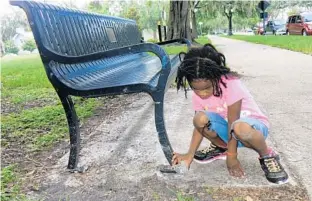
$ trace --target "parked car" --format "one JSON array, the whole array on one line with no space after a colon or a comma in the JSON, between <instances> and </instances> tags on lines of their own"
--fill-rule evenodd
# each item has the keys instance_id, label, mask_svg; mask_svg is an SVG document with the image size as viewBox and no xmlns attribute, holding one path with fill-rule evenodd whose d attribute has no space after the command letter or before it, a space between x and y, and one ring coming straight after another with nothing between
<instances>
[{"instance_id":1,"label":"parked car","mask_svg":"<svg viewBox=\"0 0 312 201\"><path fill-rule=\"evenodd\" d=\"M281 35L285 35L286 33L286 21L282 20L269 20L266 25L265 30L265 34Z\"/></svg>"},{"instance_id":2,"label":"parked car","mask_svg":"<svg viewBox=\"0 0 312 201\"><path fill-rule=\"evenodd\" d=\"M286 24L287 29L286 31L288 35L304 35L302 36L312 35L312 12L307 12L296 15L292 15L288 17L287 26Z\"/></svg>"}]
</instances>

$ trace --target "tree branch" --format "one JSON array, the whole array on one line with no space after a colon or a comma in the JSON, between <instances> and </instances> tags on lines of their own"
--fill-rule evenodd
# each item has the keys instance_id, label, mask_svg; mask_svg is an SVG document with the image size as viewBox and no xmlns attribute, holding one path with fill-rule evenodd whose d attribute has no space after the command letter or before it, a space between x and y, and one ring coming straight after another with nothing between
<instances>
[{"instance_id":1,"label":"tree branch","mask_svg":"<svg viewBox=\"0 0 312 201\"><path fill-rule=\"evenodd\" d=\"M198 8L197 7L200 2L200 0L199 0L195 3L194 8Z\"/></svg>"},{"instance_id":2,"label":"tree branch","mask_svg":"<svg viewBox=\"0 0 312 201\"><path fill-rule=\"evenodd\" d=\"M230 17L226 12L226 6L223 6L225 15L228 17L226 18L230 18Z\"/></svg>"}]
</instances>

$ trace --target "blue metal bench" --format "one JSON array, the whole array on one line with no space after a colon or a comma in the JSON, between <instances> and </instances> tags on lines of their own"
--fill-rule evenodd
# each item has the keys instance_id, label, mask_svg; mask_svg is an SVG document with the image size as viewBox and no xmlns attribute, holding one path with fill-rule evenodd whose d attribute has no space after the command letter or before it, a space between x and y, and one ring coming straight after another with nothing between
<instances>
[{"instance_id":1,"label":"blue metal bench","mask_svg":"<svg viewBox=\"0 0 312 201\"><path fill-rule=\"evenodd\" d=\"M146 92L153 98L155 105L155 122L160 144L168 161L171 165L172 148L168 139L164 123L163 104L165 92L174 79L180 60L178 56L168 56L161 46L172 43L178 43L185 44L189 47L191 43L185 39L172 40L156 44L142 42L140 33L135 21L121 18L101 15L52 5L29 1L10 1L11 4L21 7L26 13L48 77L55 89L61 101L65 111L69 127L70 141L70 153L68 165L69 169L77 169L80 141L79 122L71 96L92 97L98 97L107 95ZM147 52L155 53L155 57Z\"/></svg>"}]
</instances>

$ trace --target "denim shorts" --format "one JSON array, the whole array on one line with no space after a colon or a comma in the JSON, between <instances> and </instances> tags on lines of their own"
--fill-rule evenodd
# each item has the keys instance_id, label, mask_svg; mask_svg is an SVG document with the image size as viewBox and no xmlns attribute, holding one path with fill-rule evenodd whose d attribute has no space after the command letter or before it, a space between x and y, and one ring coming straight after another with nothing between
<instances>
[{"instance_id":1,"label":"denim shorts","mask_svg":"<svg viewBox=\"0 0 312 201\"><path fill-rule=\"evenodd\" d=\"M202 112L205 112L208 117L210 121L211 125L209 130L214 131L215 131L220 138L227 144L228 142L228 122L222 117L219 114L205 111ZM268 129L268 128L265 124L258 120L253 118L247 117L243 118L241 118L232 123L232 128L234 124L238 122L243 122L248 124L255 129L261 132L266 140L267 137L269 132ZM238 139L238 147L244 147L244 146ZM236 139L237 139L234 135L232 136Z\"/></svg>"}]
</instances>

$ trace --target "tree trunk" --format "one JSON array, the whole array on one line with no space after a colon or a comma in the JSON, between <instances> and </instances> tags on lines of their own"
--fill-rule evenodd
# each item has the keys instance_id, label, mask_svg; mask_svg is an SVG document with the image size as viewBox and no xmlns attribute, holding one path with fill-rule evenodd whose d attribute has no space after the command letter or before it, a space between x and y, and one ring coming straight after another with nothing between
<instances>
[{"instance_id":1,"label":"tree trunk","mask_svg":"<svg viewBox=\"0 0 312 201\"><path fill-rule=\"evenodd\" d=\"M191 19L191 3L188 1L171 1L170 4L169 22L167 39L169 40L171 39L186 38L190 40L192 40L191 25L190 27Z\"/></svg>"},{"instance_id":2,"label":"tree trunk","mask_svg":"<svg viewBox=\"0 0 312 201\"><path fill-rule=\"evenodd\" d=\"M228 34L229 36L233 35L232 30L232 14L233 14L231 10L232 8L229 9L227 14L226 9L224 5L224 12L227 18L229 23L228 26Z\"/></svg>"},{"instance_id":3,"label":"tree trunk","mask_svg":"<svg viewBox=\"0 0 312 201\"><path fill-rule=\"evenodd\" d=\"M196 21L195 10L195 6L193 1L190 3L192 4L191 7L192 8L191 11L192 29L192 39L197 38L198 36Z\"/></svg>"},{"instance_id":4,"label":"tree trunk","mask_svg":"<svg viewBox=\"0 0 312 201\"><path fill-rule=\"evenodd\" d=\"M233 35L232 26L232 13L230 13L228 17L229 23L229 27L228 34L229 36Z\"/></svg>"}]
</instances>

